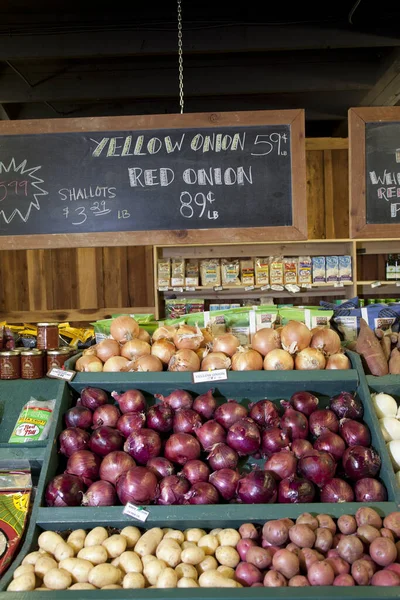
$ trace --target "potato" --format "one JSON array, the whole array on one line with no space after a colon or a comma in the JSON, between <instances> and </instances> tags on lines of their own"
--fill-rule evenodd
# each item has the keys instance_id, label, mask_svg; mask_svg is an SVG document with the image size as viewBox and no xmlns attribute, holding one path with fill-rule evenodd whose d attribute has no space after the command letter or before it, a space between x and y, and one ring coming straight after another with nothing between
<instances>
[{"instance_id":1,"label":"potato","mask_svg":"<svg viewBox=\"0 0 400 600\"><path fill-rule=\"evenodd\" d=\"M181 562L181 547L176 541L171 539L161 541L157 547L156 552L157 558L166 561L167 565L173 568L177 566Z\"/></svg>"},{"instance_id":2,"label":"potato","mask_svg":"<svg viewBox=\"0 0 400 600\"><path fill-rule=\"evenodd\" d=\"M189 579L194 579L196 582L198 578L198 574L196 569L193 565L189 564L181 563L175 568L175 572L177 573L178 579L184 578Z\"/></svg>"},{"instance_id":3,"label":"potato","mask_svg":"<svg viewBox=\"0 0 400 600\"><path fill-rule=\"evenodd\" d=\"M152 555L144 555L146 556L142 556L141 559L143 566L145 566L150 562L153 560L157 560L156 556Z\"/></svg>"},{"instance_id":4,"label":"potato","mask_svg":"<svg viewBox=\"0 0 400 600\"><path fill-rule=\"evenodd\" d=\"M177 588L178 578L174 568L166 567L159 576L157 580L156 587L164 589L167 588Z\"/></svg>"},{"instance_id":5,"label":"potato","mask_svg":"<svg viewBox=\"0 0 400 600\"><path fill-rule=\"evenodd\" d=\"M235 578L235 569L227 566L221 565L217 568L217 571L223 575L223 576L228 578L233 579Z\"/></svg>"},{"instance_id":6,"label":"potato","mask_svg":"<svg viewBox=\"0 0 400 600\"><path fill-rule=\"evenodd\" d=\"M77 554L84 546L85 541L86 537L86 533L84 529L79 529L71 532L67 539L67 543L74 549L75 554Z\"/></svg>"},{"instance_id":7,"label":"potato","mask_svg":"<svg viewBox=\"0 0 400 600\"><path fill-rule=\"evenodd\" d=\"M188 578L182 578L178 580L177 585L178 588L188 588L199 587L199 584L194 579Z\"/></svg>"},{"instance_id":8,"label":"potato","mask_svg":"<svg viewBox=\"0 0 400 600\"><path fill-rule=\"evenodd\" d=\"M73 583L87 583L88 579L89 573L94 566L94 564L85 559L79 558L68 558L63 560L59 564L59 568L63 569L67 571L71 574Z\"/></svg>"},{"instance_id":9,"label":"potato","mask_svg":"<svg viewBox=\"0 0 400 600\"><path fill-rule=\"evenodd\" d=\"M127 542L125 537L119 534L115 534L107 538L102 544L106 548L109 558L115 558L121 554L125 551L127 546Z\"/></svg>"},{"instance_id":10,"label":"potato","mask_svg":"<svg viewBox=\"0 0 400 600\"><path fill-rule=\"evenodd\" d=\"M139 528L132 526L128 526L124 528L123 528L120 533L126 538L127 542L127 549L134 548L134 547L142 535L139 529Z\"/></svg>"},{"instance_id":11,"label":"potato","mask_svg":"<svg viewBox=\"0 0 400 600\"><path fill-rule=\"evenodd\" d=\"M235 548L237 544L241 538L240 534L235 529L231 528L226 528L228 529L223 529L219 532L217 536L220 546L231 546Z\"/></svg>"},{"instance_id":12,"label":"potato","mask_svg":"<svg viewBox=\"0 0 400 600\"><path fill-rule=\"evenodd\" d=\"M39 548L41 548L47 552L54 555L55 549L60 542L65 543L63 539L60 535L53 531L44 531L39 535L38 542Z\"/></svg>"},{"instance_id":13,"label":"potato","mask_svg":"<svg viewBox=\"0 0 400 600\"><path fill-rule=\"evenodd\" d=\"M184 535L186 541L188 541L198 543L198 542L206 533L204 530L196 528L193 528L185 530Z\"/></svg>"},{"instance_id":14,"label":"potato","mask_svg":"<svg viewBox=\"0 0 400 600\"><path fill-rule=\"evenodd\" d=\"M215 552L219 545L219 541L217 537L209 534L208 534L204 536L198 541L198 546L203 549L206 555L214 555Z\"/></svg>"},{"instance_id":15,"label":"potato","mask_svg":"<svg viewBox=\"0 0 400 600\"><path fill-rule=\"evenodd\" d=\"M184 541L184 535L182 531L172 529L165 534L163 539L173 539L179 543L181 545Z\"/></svg>"},{"instance_id":16,"label":"potato","mask_svg":"<svg viewBox=\"0 0 400 600\"><path fill-rule=\"evenodd\" d=\"M104 540L108 538L107 530L103 527L96 527L90 531L87 535L84 542L84 547L88 547L101 545Z\"/></svg>"},{"instance_id":17,"label":"potato","mask_svg":"<svg viewBox=\"0 0 400 600\"><path fill-rule=\"evenodd\" d=\"M150 561L144 565L144 569L143 571L144 575L148 581L152 585L156 585L158 578L163 571L167 568L167 564L162 560L156 558L152 561Z\"/></svg>"},{"instance_id":18,"label":"potato","mask_svg":"<svg viewBox=\"0 0 400 600\"><path fill-rule=\"evenodd\" d=\"M108 560L108 556L106 548L101 545L86 547L80 550L77 557L88 561L95 565L99 565L104 563Z\"/></svg>"},{"instance_id":19,"label":"potato","mask_svg":"<svg viewBox=\"0 0 400 600\"><path fill-rule=\"evenodd\" d=\"M218 536L218 534L224 529L220 528L216 528L212 530L208 533L211 535Z\"/></svg>"},{"instance_id":20,"label":"potato","mask_svg":"<svg viewBox=\"0 0 400 600\"><path fill-rule=\"evenodd\" d=\"M168 533L174 531L173 528L162 528L163 536L164 536Z\"/></svg>"},{"instance_id":21,"label":"potato","mask_svg":"<svg viewBox=\"0 0 400 600\"><path fill-rule=\"evenodd\" d=\"M183 550L190 547L197 547L197 544L194 542L184 541L181 546L182 550Z\"/></svg>"},{"instance_id":22,"label":"potato","mask_svg":"<svg viewBox=\"0 0 400 600\"><path fill-rule=\"evenodd\" d=\"M108 585L104 586L100 589L122 589L122 586L117 584L110 584Z\"/></svg>"},{"instance_id":23,"label":"potato","mask_svg":"<svg viewBox=\"0 0 400 600\"><path fill-rule=\"evenodd\" d=\"M133 551L124 551L119 557L119 565L114 565L120 567L127 573L143 573L143 565L141 560L139 556Z\"/></svg>"},{"instance_id":24,"label":"potato","mask_svg":"<svg viewBox=\"0 0 400 600\"><path fill-rule=\"evenodd\" d=\"M50 570L46 573L44 577L43 582L45 586L52 590L65 590L71 586L72 582L72 578L70 573L64 569L55 568Z\"/></svg>"},{"instance_id":25,"label":"potato","mask_svg":"<svg viewBox=\"0 0 400 600\"><path fill-rule=\"evenodd\" d=\"M126 574L123 580L123 584L122 585L124 589L140 589L145 588L145 580L144 576L140 573L136 572L131 572Z\"/></svg>"},{"instance_id":26,"label":"potato","mask_svg":"<svg viewBox=\"0 0 400 600\"><path fill-rule=\"evenodd\" d=\"M36 562L34 566L34 571L37 576L43 578L47 571L58 567L58 563L52 557L48 556L41 556Z\"/></svg>"},{"instance_id":27,"label":"potato","mask_svg":"<svg viewBox=\"0 0 400 600\"><path fill-rule=\"evenodd\" d=\"M90 590L97 589L92 584L86 583L75 583L67 589L72 590Z\"/></svg>"},{"instance_id":28,"label":"potato","mask_svg":"<svg viewBox=\"0 0 400 600\"><path fill-rule=\"evenodd\" d=\"M203 548L197 547L189 548L184 549L181 553L181 559L182 563L193 565L197 565L203 561L205 557L205 553Z\"/></svg>"},{"instance_id":29,"label":"potato","mask_svg":"<svg viewBox=\"0 0 400 600\"><path fill-rule=\"evenodd\" d=\"M34 573L34 565L30 564L27 564L23 565L23 564L18 567L14 570L13 577L14 579L18 577L27 573Z\"/></svg>"},{"instance_id":30,"label":"potato","mask_svg":"<svg viewBox=\"0 0 400 600\"><path fill-rule=\"evenodd\" d=\"M36 561L42 556L51 556L50 554L44 551L44 552L39 551L35 551L30 553L25 556L22 562L22 565L25 565L30 564L35 565Z\"/></svg>"},{"instance_id":31,"label":"potato","mask_svg":"<svg viewBox=\"0 0 400 600\"><path fill-rule=\"evenodd\" d=\"M200 575L199 579L199 583L200 587L206 588L219 587L226 587L233 588L242 587L239 583L229 578L224 577L221 573L216 570L211 569L206 571Z\"/></svg>"},{"instance_id":32,"label":"potato","mask_svg":"<svg viewBox=\"0 0 400 600\"><path fill-rule=\"evenodd\" d=\"M221 546L217 548L215 553L215 557L219 563L223 566L234 568L239 564L240 560L240 556L236 549L231 546Z\"/></svg>"},{"instance_id":33,"label":"potato","mask_svg":"<svg viewBox=\"0 0 400 600\"><path fill-rule=\"evenodd\" d=\"M216 559L212 556L209 555L205 557L205 558L202 562L195 566L199 575L208 570L216 570L218 566Z\"/></svg>"},{"instance_id":34,"label":"potato","mask_svg":"<svg viewBox=\"0 0 400 600\"><path fill-rule=\"evenodd\" d=\"M36 581L35 574L32 572L29 573L27 572L12 580L8 587L7 586L7 591L21 592L26 591L32 591L35 589Z\"/></svg>"},{"instance_id":35,"label":"potato","mask_svg":"<svg viewBox=\"0 0 400 600\"><path fill-rule=\"evenodd\" d=\"M144 533L135 545L134 550L139 556L144 556L150 554L154 555L157 548L163 537L163 531L159 528L152 528Z\"/></svg>"},{"instance_id":36,"label":"potato","mask_svg":"<svg viewBox=\"0 0 400 600\"><path fill-rule=\"evenodd\" d=\"M58 544L57 545L54 552L54 556L58 562L59 562L68 558L74 557L75 553L73 548L67 543L63 541Z\"/></svg>"},{"instance_id":37,"label":"potato","mask_svg":"<svg viewBox=\"0 0 400 600\"><path fill-rule=\"evenodd\" d=\"M107 585L116 584L120 581L121 573L119 569L110 564L99 564L94 567L89 573L88 579L91 584L98 588L101 588Z\"/></svg>"},{"instance_id":38,"label":"potato","mask_svg":"<svg viewBox=\"0 0 400 600\"><path fill-rule=\"evenodd\" d=\"M110 565L111 564L116 567L121 569L120 562L120 556L117 557L110 561Z\"/></svg>"}]
</instances>

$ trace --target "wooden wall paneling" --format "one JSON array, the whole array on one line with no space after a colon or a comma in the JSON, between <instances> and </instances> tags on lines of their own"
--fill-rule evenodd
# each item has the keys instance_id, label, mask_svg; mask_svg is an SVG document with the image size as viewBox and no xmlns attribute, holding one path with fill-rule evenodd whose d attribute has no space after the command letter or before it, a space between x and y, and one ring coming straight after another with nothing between
<instances>
[{"instance_id":1,"label":"wooden wall paneling","mask_svg":"<svg viewBox=\"0 0 400 600\"><path fill-rule=\"evenodd\" d=\"M308 225L308 239L320 239L325 238L325 217L324 194L324 152L321 150L311 150L306 152L307 195Z\"/></svg>"},{"instance_id":2,"label":"wooden wall paneling","mask_svg":"<svg viewBox=\"0 0 400 600\"><path fill-rule=\"evenodd\" d=\"M104 296L103 307L111 306L116 307L125 307L130 305L128 290L128 274L127 247L107 247L103 249L103 276Z\"/></svg>"},{"instance_id":3,"label":"wooden wall paneling","mask_svg":"<svg viewBox=\"0 0 400 600\"><path fill-rule=\"evenodd\" d=\"M78 308L82 309L104 307L104 293L103 270L103 254L100 248L77 248L76 253L77 280Z\"/></svg>"},{"instance_id":4,"label":"wooden wall paneling","mask_svg":"<svg viewBox=\"0 0 400 600\"><path fill-rule=\"evenodd\" d=\"M48 307L49 309L74 307L78 306L78 302L76 250L65 248L63 249L56 249L50 250L51 264L50 270L46 272L46 281L47 285L51 285L53 289L53 305Z\"/></svg>"},{"instance_id":5,"label":"wooden wall paneling","mask_svg":"<svg viewBox=\"0 0 400 600\"><path fill-rule=\"evenodd\" d=\"M53 305L52 295L53 293L53 286L49 284L51 279L48 276L50 265L50 252L45 250L26 250L29 305L29 310L44 310ZM14 308L21 310L19 304Z\"/></svg>"},{"instance_id":6,"label":"wooden wall paneling","mask_svg":"<svg viewBox=\"0 0 400 600\"><path fill-rule=\"evenodd\" d=\"M23 311L29 309L28 272L26 254L24 250L3 252L2 260L2 287L4 287L3 305L5 310L11 310L19 305Z\"/></svg>"},{"instance_id":7,"label":"wooden wall paneling","mask_svg":"<svg viewBox=\"0 0 400 600\"><path fill-rule=\"evenodd\" d=\"M348 150L333 150L332 155L333 196L333 215L335 238L349 238L349 195L348 172Z\"/></svg>"},{"instance_id":8,"label":"wooden wall paneling","mask_svg":"<svg viewBox=\"0 0 400 600\"><path fill-rule=\"evenodd\" d=\"M324 193L325 215L325 234L327 238L332 239L336 237L335 233L334 210L334 186L333 177L332 158L333 150L324 150Z\"/></svg>"},{"instance_id":9,"label":"wooden wall paneling","mask_svg":"<svg viewBox=\"0 0 400 600\"><path fill-rule=\"evenodd\" d=\"M128 305L133 306L142 306L146 305L150 306L154 305L153 272L153 267L152 246L131 246L127 248L127 252L128 290Z\"/></svg>"}]
</instances>

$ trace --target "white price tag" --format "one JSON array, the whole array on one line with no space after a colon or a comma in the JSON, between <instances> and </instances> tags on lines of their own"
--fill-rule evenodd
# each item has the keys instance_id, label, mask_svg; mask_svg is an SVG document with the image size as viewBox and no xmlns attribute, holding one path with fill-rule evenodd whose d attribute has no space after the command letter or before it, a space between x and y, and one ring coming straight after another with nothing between
<instances>
[{"instance_id":1,"label":"white price tag","mask_svg":"<svg viewBox=\"0 0 400 600\"><path fill-rule=\"evenodd\" d=\"M396 287L400 287L400 281L397 281L396 283Z\"/></svg>"},{"instance_id":2,"label":"white price tag","mask_svg":"<svg viewBox=\"0 0 400 600\"><path fill-rule=\"evenodd\" d=\"M173 290L175 292L183 292L183 287L174 287Z\"/></svg>"},{"instance_id":3,"label":"white price tag","mask_svg":"<svg viewBox=\"0 0 400 600\"><path fill-rule=\"evenodd\" d=\"M275 291L284 291L284 286L282 285L271 285L271 289Z\"/></svg>"},{"instance_id":4,"label":"white price tag","mask_svg":"<svg viewBox=\"0 0 400 600\"><path fill-rule=\"evenodd\" d=\"M131 503L128 502L125 506L123 510L123 514L125 514L133 518L142 522L146 521L149 515L149 511L145 510L141 507L136 506Z\"/></svg>"},{"instance_id":5,"label":"white price tag","mask_svg":"<svg viewBox=\"0 0 400 600\"><path fill-rule=\"evenodd\" d=\"M381 286L381 282L380 281L376 281L371 283L371 288L381 287L379 286Z\"/></svg>"},{"instance_id":6,"label":"white price tag","mask_svg":"<svg viewBox=\"0 0 400 600\"><path fill-rule=\"evenodd\" d=\"M259 289L262 291L265 291L270 289L270 285L268 284L263 286Z\"/></svg>"},{"instance_id":7,"label":"white price tag","mask_svg":"<svg viewBox=\"0 0 400 600\"><path fill-rule=\"evenodd\" d=\"M335 281L337 282L334 282L334 287L336 288L340 288L344 287L344 286L343 282L339 281Z\"/></svg>"},{"instance_id":8,"label":"white price tag","mask_svg":"<svg viewBox=\"0 0 400 600\"><path fill-rule=\"evenodd\" d=\"M188 286L190 287L185 287L185 291L187 291L191 292L197 290L195 289L197 288L193 287Z\"/></svg>"},{"instance_id":9,"label":"white price tag","mask_svg":"<svg viewBox=\"0 0 400 600\"><path fill-rule=\"evenodd\" d=\"M247 286L243 289L245 289L245 291L250 291L254 290L254 285L249 285L251 286Z\"/></svg>"},{"instance_id":10,"label":"white price tag","mask_svg":"<svg viewBox=\"0 0 400 600\"><path fill-rule=\"evenodd\" d=\"M313 287L313 285L311 284L302 284L302 287L305 289L312 289Z\"/></svg>"},{"instance_id":11,"label":"white price tag","mask_svg":"<svg viewBox=\"0 0 400 600\"><path fill-rule=\"evenodd\" d=\"M47 377L52 378L58 379L66 381L72 381L76 374L76 372L71 370L65 370L60 368L52 367L47 373Z\"/></svg>"},{"instance_id":12,"label":"white price tag","mask_svg":"<svg viewBox=\"0 0 400 600\"><path fill-rule=\"evenodd\" d=\"M162 292L170 290L169 289L169 287L167 286L162 286L157 289Z\"/></svg>"},{"instance_id":13,"label":"white price tag","mask_svg":"<svg viewBox=\"0 0 400 600\"><path fill-rule=\"evenodd\" d=\"M193 384L194 383L211 382L216 381L227 380L228 376L227 375L227 369L217 369L213 371L204 371L196 372L192 373Z\"/></svg>"},{"instance_id":14,"label":"white price tag","mask_svg":"<svg viewBox=\"0 0 400 600\"><path fill-rule=\"evenodd\" d=\"M290 292L291 293L298 293L300 291L300 287L294 284L289 284L285 286L286 290Z\"/></svg>"},{"instance_id":15,"label":"white price tag","mask_svg":"<svg viewBox=\"0 0 400 600\"><path fill-rule=\"evenodd\" d=\"M219 292L217 291L221 291L223 290L223 286L214 286L214 291Z\"/></svg>"}]
</instances>

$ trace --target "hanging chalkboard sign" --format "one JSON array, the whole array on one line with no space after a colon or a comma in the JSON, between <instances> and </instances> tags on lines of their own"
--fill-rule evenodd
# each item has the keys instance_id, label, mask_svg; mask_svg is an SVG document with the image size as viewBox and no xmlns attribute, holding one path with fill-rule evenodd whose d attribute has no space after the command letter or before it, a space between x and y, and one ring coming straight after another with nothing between
<instances>
[{"instance_id":1,"label":"hanging chalkboard sign","mask_svg":"<svg viewBox=\"0 0 400 600\"><path fill-rule=\"evenodd\" d=\"M395 107L383 108L364 108L350 109L349 114L350 142L349 146L350 170L350 211L351 233L352 237L383 238L397 237L400 233L400 108Z\"/></svg>"},{"instance_id":2,"label":"hanging chalkboard sign","mask_svg":"<svg viewBox=\"0 0 400 600\"><path fill-rule=\"evenodd\" d=\"M235 113L112 118L0 123L0 247L34 247L46 240L46 246L73 245L103 245L127 243L153 243L217 241L235 238L239 230L250 239L301 239L305 237L304 152L303 111L284 111L277 113Z\"/></svg>"}]
</instances>

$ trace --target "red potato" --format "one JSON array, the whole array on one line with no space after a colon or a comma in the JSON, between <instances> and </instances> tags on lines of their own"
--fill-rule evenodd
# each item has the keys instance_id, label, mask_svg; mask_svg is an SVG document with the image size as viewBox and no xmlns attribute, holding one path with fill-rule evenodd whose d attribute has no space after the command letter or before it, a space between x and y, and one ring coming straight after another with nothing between
<instances>
[{"instance_id":1,"label":"red potato","mask_svg":"<svg viewBox=\"0 0 400 600\"><path fill-rule=\"evenodd\" d=\"M370 328L365 320L361 318L360 321L360 330L356 345L356 350L363 358L368 367L368 368L372 375L379 376L387 375L389 371L388 364L380 344L374 333Z\"/></svg>"},{"instance_id":2,"label":"red potato","mask_svg":"<svg viewBox=\"0 0 400 600\"><path fill-rule=\"evenodd\" d=\"M390 355L389 364L389 373L392 374L400 374L400 352L399 350L396 346L392 351Z\"/></svg>"}]
</instances>

